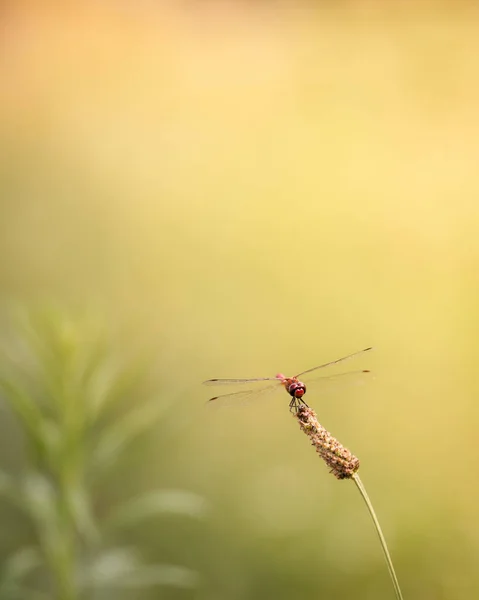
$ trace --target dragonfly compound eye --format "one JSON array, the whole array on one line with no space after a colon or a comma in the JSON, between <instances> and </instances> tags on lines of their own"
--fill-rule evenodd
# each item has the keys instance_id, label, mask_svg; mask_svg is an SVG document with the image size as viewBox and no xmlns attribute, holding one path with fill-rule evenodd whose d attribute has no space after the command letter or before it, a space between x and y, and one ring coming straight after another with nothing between
<instances>
[{"instance_id":1,"label":"dragonfly compound eye","mask_svg":"<svg viewBox=\"0 0 479 600\"><path fill-rule=\"evenodd\" d=\"M298 382L293 382L288 386L287 390L290 395L294 398L300 398L304 395L306 391L306 387L302 383Z\"/></svg>"},{"instance_id":2,"label":"dragonfly compound eye","mask_svg":"<svg viewBox=\"0 0 479 600\"><path fill-rule=\"evenodd\" d=\"M301 398L306 392L306 388L303 384L299 384L294 391L294 396L297 398Z\"/></svg>"}]
</instances>

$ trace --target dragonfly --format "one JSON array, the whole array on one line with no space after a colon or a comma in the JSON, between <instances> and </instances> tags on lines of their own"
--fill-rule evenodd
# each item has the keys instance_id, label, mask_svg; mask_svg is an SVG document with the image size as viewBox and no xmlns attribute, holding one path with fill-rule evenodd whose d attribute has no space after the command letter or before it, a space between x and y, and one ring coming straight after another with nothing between
<instances>
[{"instance_id":1,"label":"dragonfly","mask_svg":"<svg viewBox=\"0 0 479 600\"><path fill-rule=\"evenodd\" d=\"M280 372L275 377L267 377L240 379L212 379L202 382L206 385L235 385L252 384L267 381L275 382L259 390L251 389L215 396L209 399L209 402L226 400L239 398L253 394L260 394L284 387L291 398L289 405L290 412L297 412L301 405L308 407L304 399L306 392L306 385L299 378L310 374L322 369L342 362L372 350L372 346L364 349L309 369L301 372L289 378ZM357 371L339 374L337 377L354 373L369 373L369 370ZM325 379L328 377L321 377L318 379Z\"/></svg>"}]
</instances>

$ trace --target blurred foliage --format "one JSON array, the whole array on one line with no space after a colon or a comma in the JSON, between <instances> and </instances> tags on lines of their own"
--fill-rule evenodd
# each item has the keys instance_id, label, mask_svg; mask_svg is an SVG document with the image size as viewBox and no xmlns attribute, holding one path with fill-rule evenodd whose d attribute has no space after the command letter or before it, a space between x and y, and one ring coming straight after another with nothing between
<instances>
[{"instance_id":1,"label":"blurred foliage","mask_svg":"<svg viewBox=\"0 0 479 600\"><path fill-rule=\"evenodd\" d=\"M187 588L196 587L199 578L195 572L185 567L166 564L146 564L135 547L119 545L123 528L134 528L142 521L164 514L176 514L184 517L203 518L205 514L204 500L191 493L166 489L146 492L122 503L100 519L95 515L94 479L102 476L104 469L118 461L136 438L152 427L165 411L165 404L157 397L145 398L146 361L128 362L114 349L97 322L87 318L74 320L56 311L49 310L25 315L22 338L14 338L5 343L1 358L0 392L2 400L16 416L28 451L23 467L12 474L0 473L0 491L31 524L33 532L32 545L18 549L11 539L12 551L5 559L0 586L0 598L57 598L64 600L118 597L122 589L167 585ZM128 397L135 399L135 408L123 409ZM37 589L43 579L46 583L44 593Z\"/></svg>"},{"instance_id":2,"label":"blurred foliage","mask_svg":"<svg viewBox=\"0 0 479 600\"><path fill-rule=\"evenodd\" d=\"M479 198L479 94L477 2L352 0L341 2L197 2L8 0L2 3L0 81L0 336L5 352L0 364L3 410L0 425L0 506L2 579L6 597L28 590L46 594L75 579L75 592L104 597L189 599L387 598L393 595L376 537L354 486L334 480L302 438L280 397L222 410L203 405L210 392L198 384L212 377L246 377L298 372L370 345L376 350L350 368L370 368L374 376L363 387L308 389L308 401L326 428L361 459L360 472L384 530L406 599L467 600L478 595L479 526L477 520L478 405ZM25 340L7 316L12 306L60 306L24 321Z\"/></svg>"}]
</instances>

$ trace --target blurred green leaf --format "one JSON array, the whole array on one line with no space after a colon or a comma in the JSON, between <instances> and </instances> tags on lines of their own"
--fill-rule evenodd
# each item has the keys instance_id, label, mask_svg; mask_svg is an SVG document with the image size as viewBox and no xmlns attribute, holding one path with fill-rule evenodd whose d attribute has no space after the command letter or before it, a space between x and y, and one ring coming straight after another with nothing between
<instances>
[{"instance_id":1,"label":"blurred green leaf","mask_svg":"<svg viewBox=\"0 0 479 600\"><path fill-rule=\"evenodd\" d=\"M0 600L51 600L51 596L50 594L33 589L30 589L22 585L12 584L0 589Z\"/></svg>"},{"instance_id":2,"label":"blurred green leaf","mask_svg":"<svg viewBox=\"0 0 479 600\"><path fill-rule=\"evenodd\" d=\"M72 487L65 490L68 496L67 500L69 504L70 511L76 524L77 534L89 544L93 545L99 543L99 534L92 511L89 497L85 489L78 487Z\"/></svg>"},{"instance_id":3,"label":"blurred green leaf","mask_svg":"<svg viewBox=\"0 0 479 600\"><path fill-rule=\"evenodd\" d=\"M123 398L134 392L140 385L148 370L148 361L144 358L137 358L129 363L115 359L110 356L104 360L102 364L91 375L88 390L88 399L90 414L90 420L95 421Z\"/></svg>"},{"instance_id":4,"label":"blurred green leaf","mask_svg":"<svg viewBox=\"0 0 479 600\"><path fill-rule=\"evenodd\" d=\"M199 577L197 573L187 568L175 565L160 564L156 565L142 565L137 552L130 548L115 548L99 554L83 572L80 580L83 587L95 589L99 587L118 588L136 588L156 586L169 586L185 588L195 588L199 582Z\"/></svg>"},{"instance_id":5,"label":"blurred green leaf","mask_svg":"<svg viewBox=\"0 0 479 600\"><path fill-rule=\"evenodd\" d=\"M155 400L156 401L151 401L147 404L130 411L124 416L118 419L106 428L102 434L96 447L93 452L93 466L97 469L101 469L112 464L118 457L121 452L137 437L153 426L165 412L168 406Z\"/></svg>"},{"instance_id":6,"label":"blurred green leaf","mask_svg":"<svg viewBox=\"0 0 479 600\"><path fill-rule=\"evenodd\" d=\"M194 493L180 490L161 490L148 493L124 503L112 514L105 524L106 529L111 530L118 528L135 526L140 522L153 517L165 514L172 514L197 518L204 518L207 513L208 506L206 500L202 497Z\"/></svg>"},{"instance_id":7,"label":"blurred green leaf","mask_svg":"<svg viewBox=\"0 0 479 600\"><path fill-rule=\"evenodd\" d=\"M3 593L6 588L16 586L27 576L33 571L43 564L42 558L37 548L33 547L25 547L15 553L4 562L1 573L0 594Z\"/></svg>"},{"instance_id":8,"label":"blurred green leaf","mask_svg":"<svg viewBox=\"0 0 479 600\"><path fill-rule=\"evenodd\" d=\"M24 477L23 488L25 503L29 510L32 516L38 519L45 526L54 520L56 505L56 496L54 488L46 477L39 473L31 472Z\"/></svg>"},{"instance_id":9,"label":"blurred green leaf","mask_svg":"<svg viewBox=\"0 0 479 600\"><path fill-rule=\"evenodd\" d=\"M43 447L43 438L41 429L42 425L42 414L38 406L34 400L26 391L9 379L1 377L0 382L0 389L3 393L5 399L8 403L10 407L20 420L26 432L29 436L30 440Z\"/></svg>"},{"instance_id":10,"label":"blurred green leaf","mask_svg":"<svg viewBox=\"0 0 479 600\"><path fill-rule=\"evenodd\" d=\"M31 472L24 477L23 486L23 494L24 506L35 526L41 546L50 560L54 561L62 549L63 544L61 533L59 526L59 517L57 496L54 488L47 478L39 473Z\"/></svg>"},{"instance_id":11,"label":"blurred green leaf","mask_svg":"<svg viewBox=\"0 0 479 600\"><path fill-rule=\"evenodd\" d=\"M17 505L22 505L21 501L18 487L12 477L0 470L0 495L4 496Z\"/></svg>"},{"instance_id":12,"label":"blurred green leaf","mask_svg":"<svg viewBox=\"0 0 479 600\"><path fill-rule=\"evenodd\" d=\"M147 565L139 567L130 573L125 573L117 582L117 586L128 587L136 587L168 586L191 589L199 586L200 578L197 572L182 566L163 564L158 565Z\"/></svg>"},{"instance_id":13,"label":"blurred green leaf","mask_svg":"<svg viewBox=\"0 0 479 600\"><path fill-rule=\"evenodd\" d=\"M42 462L50 467L62 458L62 437L60 429L54 419L44 413L34 397L21 386L11 379L3 378L0 382L0 388L4 393L4 397L12 411L20 421L36 460Z\"/></svg>"},{"instance_id":14,"label":"blurred green leaf","mask_svg":"<svg viewBox=\"0 0 479 600\"><path fill-rule=\"evenodd\" d=\"M118 547L107 550L94 556L90 562L83 566L79 573L79 582L82 587L88 588L100 586L112 585L126 572L131 572L138 566L138 553L132 548Z\"/></svg>"}]
</instances>

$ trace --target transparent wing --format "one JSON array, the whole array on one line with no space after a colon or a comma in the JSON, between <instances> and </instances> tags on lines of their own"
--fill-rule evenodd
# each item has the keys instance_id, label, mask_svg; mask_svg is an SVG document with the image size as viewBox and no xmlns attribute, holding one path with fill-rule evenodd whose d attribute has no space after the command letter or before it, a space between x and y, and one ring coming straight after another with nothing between
<instances>
[{"instance_id":1,"label":"transparent wing","mask_svg":"<svg viewBox=\"0 0 479 600\"><path fill-rule=\"evenodd\" d=\"M212 379L204 381L203 384L208 386L213 385L221 385L240 384L251 383L265 381L277 381L277 377L269 377L265 378L261 378L239 379Z\"/></svg>"},{"instance_id":2,"label":"transparent wing","mask_svg":"<svg viewBox=\"0 0 479 600\"><path fill-rule=\"evenodd\" d=\"M247 399L256 399L276 390L281 390L283 386L281 384L278 380L273 384L269 385L260 389L251 389L215 396L209 399L209 402L216 401L222 405L236 404L239 401Z\"/></svg>"},{"instance_id":3,"label":"transparent wing","mask_svg":"<svg viewBox=\"0 0 479 600\"><path fill-rule=\"evenodd\" d=\"M365 352L372 350L372 347L370 347L351 354L338 359L318 366L304 371L296 375L295 377L300 377L308 373L339 363L359 355Z\"/></svg>"},{"instance_id":4,"label":"transparent wing","mask_svg":"<svg viewBox=\"0 0 479 600\"><path fill-rule=\"evenodd\" d=\"M303 379L306 385L310 385L316 383L320 384L323 383L339 381L358 380L363 380L362 375L370 373L370 370L357 370L353 371L349 371L328 376L322 376L318 375L314 376L309 376Z\"/></svg>"},{"instance_id":5,"label":"transparent wing","mask_svg":"<svg viewBox=\"0 0 479 600\"><path fill-rule=\"evenodd\" d=\"M307 391L304 397L307 403L314 406L323 401L334 401L338 400L342 401L352 393L354 395L355 391L370 383L374 376L368 371L351 371L330 376L316 376L312 378L305 377L303 380Z\"/></svg>"}]
</instances>

